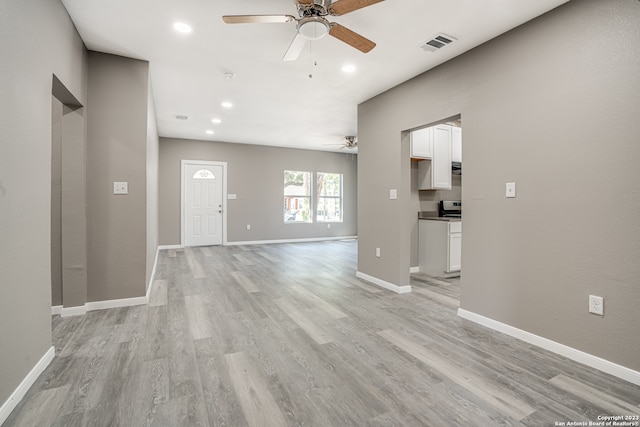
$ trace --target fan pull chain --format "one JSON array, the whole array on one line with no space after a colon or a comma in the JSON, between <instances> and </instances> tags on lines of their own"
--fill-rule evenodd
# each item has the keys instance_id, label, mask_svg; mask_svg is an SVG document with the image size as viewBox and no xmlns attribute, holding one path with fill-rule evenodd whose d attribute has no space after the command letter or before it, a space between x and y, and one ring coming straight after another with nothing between
<instances>
[{"instance_id":1,"label":"fan pull chain","mask_svg":"<svg viewBox=\"0 0 640 427\"><path fill-rule=\"evenodd\" d=\"M309 44L309 57L310 61L312 61L313 55L312 48L313 42L310 41ZM311 80L313 77L313 67L312 70L309 74L308 76ZM317 60L313 60L313 66L316 67L317 67Z\"/></svg>"},{"instance_id":2,"label":"fan pull chain","mask_svg":"<svg viewBox=\"0 0 640 427\"><path fill-rule=\"evenodd\" d=\"M313 78L313 74L311 72L309 75L309 78ZM317 67L317 60L316 62L315 60L313 65Z\"/></svg>"}]
</instances>

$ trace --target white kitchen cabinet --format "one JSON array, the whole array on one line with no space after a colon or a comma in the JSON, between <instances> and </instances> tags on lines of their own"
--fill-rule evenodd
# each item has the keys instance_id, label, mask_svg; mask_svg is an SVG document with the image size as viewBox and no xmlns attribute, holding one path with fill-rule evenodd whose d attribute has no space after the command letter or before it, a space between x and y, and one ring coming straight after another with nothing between
<instances>
[{"instance_id":1,"label":"white kitchen cabinet","mask_svg":"<svg viewBox=\"0 0 640 427\"><path fill-rule=\"evenodd\" d=\"M461 269L461 260L462 238L462 222L449 222L449 231L448 235L449 241L447 253L447 272L459 272Z\"/></svg>"},{"instance_id":2,"label":"white kitchen cabinet","mask_svg":"<svg viewBox=\"0 0 640 427\"><path fill-rule=\"evenodd\" d=\"M418 190L428 190L441 189L450 190L452 186L451 171L451 158L452 152L451 148L452 140L452 127L447 125L440 125L430 128L433 132L432 143L432 148L433 154L431 160L422 160L418 162Z\"/></svg>"},{"instance_id":3,"label":"white kitchen cabinet","mask_svg":"<svg viewBox=\"0 0 640 427\"><path fill-rule=\"evenodd\" d=\"M433 151L432 139L433 137L433 128L424 128L410 132L411 158L424 159L432 159Z\"/></svg>"},{"instance_id":4,"label":"white kitchen cabinet","mask_svg":"<svg viewBox=\"0 0 640 427\"><path fill-rule=\"evenodd\" d=\"M462 162L462 128L458 127L452 127L452 162Z\"/></svg>"},{"instance_id":5,"label":"white kitchen cabinet","mask_svg":"<svg viewBox=\"0 0 640 427\"><path fill-rule=\"evenodd\" d=\"M421 273L436 277L455 277L460 275L461 263L462 221L427 220L421 219L419 222L419 269Z\"/></svg>"}]
</instances>

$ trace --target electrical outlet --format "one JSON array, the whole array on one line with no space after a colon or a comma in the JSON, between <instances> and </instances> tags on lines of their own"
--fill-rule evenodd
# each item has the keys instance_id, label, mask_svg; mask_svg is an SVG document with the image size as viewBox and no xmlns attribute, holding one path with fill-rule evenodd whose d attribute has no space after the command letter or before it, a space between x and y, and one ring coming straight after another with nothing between
<instances>
[{"instance_id":1,"label":"electrical outlet","mask_svg":"<svg viewBox=\"0 0 640 427\"><path fill-rule=\"evenodd\" d=\"M249 224L246 225L246 230L250 230L251 229L251 225Z\"/></svg>"},{"instance_id":2,"label":"electrical outlet","mask_svg":"<svg viewBox=\"0 0 640 427\"><path fill-rule=\"evenodd\" d=\"M592 313L603 316L604 304L603 297L601 297L593 295L589 295L589 312Z\"/></svg>"},{"instance_id":3,"label":"electrical outlet","mask_svg":"<svg viewBox=\"0 0 640 427\"><path fill-rule=\"evenodd\" d=\"M331 228L331 224L327 224L327 228L330 229Z\"/></svg>"},{"instance_id":4,"label":"electrical outlet","mask_svg":"<svg viewBox=\"0 0 640 427\"><path fill-rule=\"evenodd\" d=\"M381 252L380 248L376 248L376 257L381 257Z\"/></svg>"}]
</instances>

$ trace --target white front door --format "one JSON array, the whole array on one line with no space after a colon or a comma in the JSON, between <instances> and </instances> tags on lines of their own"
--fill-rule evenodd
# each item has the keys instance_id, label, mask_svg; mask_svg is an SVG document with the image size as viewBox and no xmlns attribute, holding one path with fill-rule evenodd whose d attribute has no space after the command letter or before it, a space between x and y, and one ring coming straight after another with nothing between
<instances>
[{"instance_id":1,"label":"white front door","mask_svg":"<svg viewBox=\"0 0 640 427\"><path fill-rule=\"evenodd\" d=\"M223 169L221 165L185 163L183 168L184 214L183 220L184 246L205 246L222 244L223 216Z\"/></svg>"}]
</instances>

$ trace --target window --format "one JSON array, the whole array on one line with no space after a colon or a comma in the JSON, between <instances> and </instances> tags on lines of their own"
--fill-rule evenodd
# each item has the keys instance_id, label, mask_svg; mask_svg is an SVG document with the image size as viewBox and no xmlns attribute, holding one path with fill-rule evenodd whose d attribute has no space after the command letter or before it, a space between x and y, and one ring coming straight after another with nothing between
<instances>
[{"instance_id":1,"label":"window","mask_svg":"<svg viewBox=\"0 0 640 427\"><path fill-rule=\"evenodd\" d=\"M317 222L342 222L342 174L318 172L316 175L317 195Z\"/></svg>"},{"instance_id":2,"label":"window","mask_svg":"<svg viewBox=\"0 0 640 427\"><path fill-rule=\"evenodd\" d=\"M311 172L301 171L294 171L284 170L284 219L285 223L300 222L312 222L311 211Z\"/></svg>"},{"instance_id":3,"label":"window","mask_svg":"<svg viewBox=\"0 0 640 427\"><path fill-rule=\"evenodd\" d=\"M211 171L205 169L201 169L194 173L193 178L194 179L203 179L212 180L217 179Z\"/></svg>"}]
</instances>

